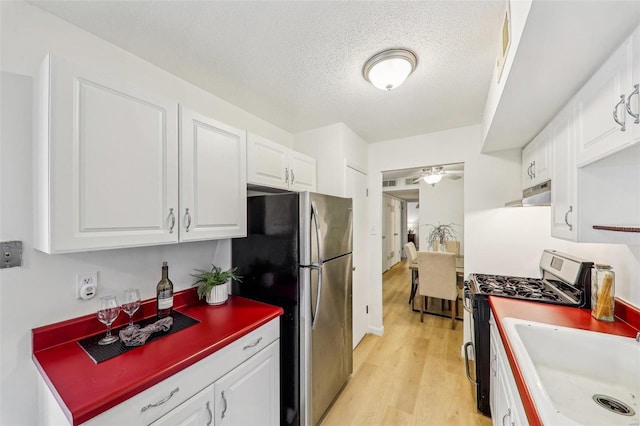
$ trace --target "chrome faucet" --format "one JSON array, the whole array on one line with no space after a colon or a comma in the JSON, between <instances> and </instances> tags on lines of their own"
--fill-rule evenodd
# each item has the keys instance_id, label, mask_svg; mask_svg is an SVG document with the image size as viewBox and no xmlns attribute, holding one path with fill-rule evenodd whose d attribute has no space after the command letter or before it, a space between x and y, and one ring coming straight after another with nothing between
<instances>
[{"instance_id":1,"label":"chrome faucet","mask_svg":"<svg viewBox=\"0 0 640 426\"><path fill-rule=\"evenodd\" d=\"M636 339L637 342L640 342L640 332L637 332Z\"/></svg>"}]
</instances>

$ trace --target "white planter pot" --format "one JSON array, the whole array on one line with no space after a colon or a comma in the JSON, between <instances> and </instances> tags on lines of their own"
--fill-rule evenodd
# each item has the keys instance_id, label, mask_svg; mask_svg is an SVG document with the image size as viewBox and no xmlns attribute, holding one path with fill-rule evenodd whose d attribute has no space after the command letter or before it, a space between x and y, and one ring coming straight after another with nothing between
<instances>
[{"instance_id":1,"label":"white planter pot","mask_svg":"<svg viewBox=\"0 0 640 426\"><path fill-rule=\"evenodd\" d=\"M228 281L227 283L213 287L207 295L206 298L206 302L210 305L219 305L225 303L228 299Z\"/></svg>"}]
</instances>

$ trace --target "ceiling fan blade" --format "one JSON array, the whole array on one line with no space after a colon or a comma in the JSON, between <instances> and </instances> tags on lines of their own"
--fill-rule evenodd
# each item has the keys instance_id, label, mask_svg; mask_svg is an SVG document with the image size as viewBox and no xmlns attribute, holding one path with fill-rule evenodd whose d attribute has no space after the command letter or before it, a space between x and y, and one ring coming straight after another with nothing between
<instances>
[{"instance_id":1,"label":"ceiling fan blade","mask_svg":"<svg viewBox=\"0 0 640 426\"><path fill-rule=\"evenodd\" d=\"M423 177L420 177L416 179L411 183L415 184L419 182L422 178Z\"/></svg>"},{"instance_id":2,"label":"ceiling fan blade","mask_svg":"<svg viewBox=\"0 0 640 426\"><path fill-rule=\"evenodd\" d=\"M446 171L442 172L445 174L456 175L463 175L464 173L464 171L460 170L452 170L450 171Z\"/></svg>"},{"instance_id":3,"label":"ceiling fan blade","mask_svg":"<svg viewBox=\"0 0 640 426\"><path fill-rule=\"evenodd\" d=\"M452 180L457 180L462 178L462 176L461 175L453 174L445 174L444 177L445 177Z\"/></svg>"}]
</instances>

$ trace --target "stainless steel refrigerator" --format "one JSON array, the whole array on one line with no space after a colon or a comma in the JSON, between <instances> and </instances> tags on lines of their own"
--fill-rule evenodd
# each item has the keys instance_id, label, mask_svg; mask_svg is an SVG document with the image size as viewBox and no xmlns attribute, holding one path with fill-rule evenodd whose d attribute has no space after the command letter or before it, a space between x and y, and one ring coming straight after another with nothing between
<instances>
[{"instance_id":1,"label":"stainless steel refrigerator","mask_svg":"<svg viewBox=\"0 0 640 426\"><path fill-rule=\"evenodd\" d=\"M233 283L233 293L283 307L285 313L281 318L280 379L281 425L315 425L341 390L352 372L352 201L348 199L306 192L308 193L288 193L249 197L247 206L248 234L246 238L234 239L232 243L232 265L238 268L237 273L242 276L242 283Z\"/></svg>"}]
</instances>

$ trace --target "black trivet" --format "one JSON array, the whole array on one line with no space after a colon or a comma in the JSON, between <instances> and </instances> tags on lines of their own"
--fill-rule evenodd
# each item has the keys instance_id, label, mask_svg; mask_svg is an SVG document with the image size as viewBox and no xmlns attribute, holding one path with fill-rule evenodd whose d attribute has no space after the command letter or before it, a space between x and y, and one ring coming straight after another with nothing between
<instances>
[{"instance_id":1,"label":"black trivet","mask_svg":"<svg viewBox=\"0 0 640 426\"><path fill-rule=\"evenodd\" d=\"M79 340L78 343L82 348L96 364L117 356L130 350L137 348L139 346L127 347L121 340L107 345L99 345L98 341L106 335L106 331L98 335ZM174 333L201 322L179 312L174 311L171 315L173 319L172 327L166 332L161 332L155 333L148 338L145 344ZM157 317L152 317L141 321L137 323L142 328L157 321ZM125 328L128 324L112 331L112 334L117 335L120 329Z\"/></svg>"}]
</instances>

